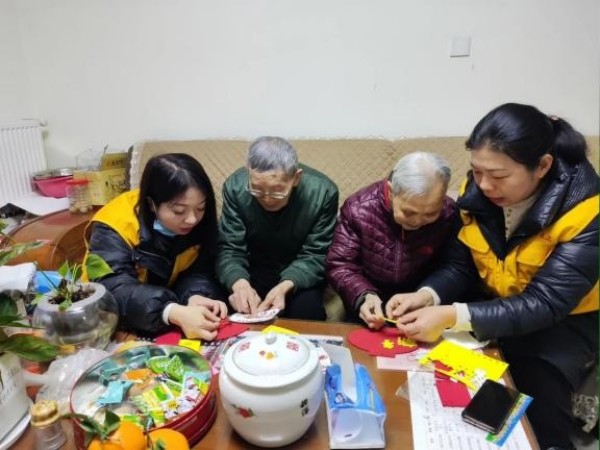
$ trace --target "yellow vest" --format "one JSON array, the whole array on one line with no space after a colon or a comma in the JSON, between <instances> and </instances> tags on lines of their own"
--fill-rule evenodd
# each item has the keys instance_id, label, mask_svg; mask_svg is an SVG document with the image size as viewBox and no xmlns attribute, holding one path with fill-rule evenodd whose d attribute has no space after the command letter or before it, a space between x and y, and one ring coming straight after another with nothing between
<instances>
[{"instance_id":1,"label":"yellow vest","mask_svg":"<svg viewBox=\"0 0 600 450\"><path fill-rule=\"evenodd\" d=\"M109 226L132 248L138 245L140 240L139 231L140 226L139 221L135 213L135 209L139 196L139 188L122 194L114 199L98 211L93 217L88 227L94 222L99 222ZM176 257L173 270L167 286L170 287L176 280L179 274L191 266L198 256L200 245L195 245L183 251L183 252ZM138 280L143 283L147 282L147 270L142 267L136 267L137 275ZM86 282L88 279L84 264L84 272L82 278ZM89 251L86 251L84 262L87 257ZM84 236L89 236L87 228ZM86 247L89 245L86 237Z\"/></svg>"},{"instance_id":2,"label":"yellow vest","mask_svg":"<svg viewBox=\"0 0 600 450\"><path fill-rule=\"evenodd\" d=\"M597 195L578 204L564 215L557 221L537 234L524 241L510 251L503 260L498 259L481 232L476 219L461 211L463 226L460 231L458 237L470 250L476 267L481 278L497 297L508 297L521 294L541 267L542 267L557 245L561 243L569 242L581 232L599 214L599 196ZM599 310L599 286L597 281L591 291L582 298L578 305L570 314L576 314Z\"/></svg>"}]
</instances>

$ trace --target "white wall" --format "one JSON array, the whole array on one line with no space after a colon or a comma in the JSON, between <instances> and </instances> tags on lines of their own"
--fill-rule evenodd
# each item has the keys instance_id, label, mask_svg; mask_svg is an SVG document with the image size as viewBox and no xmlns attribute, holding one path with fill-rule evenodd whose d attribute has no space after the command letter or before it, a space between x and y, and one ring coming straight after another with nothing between
<instances>
[{"instance_id":1,"label":"white wall","mask_svg":"<svg viewBox=\"0 0 600 450\"><path fill-rule=\"evenodd\" d=\"M18 0L17 8L36 112L50 123L47 144L51 166L73 164L76 153L91 147L127 147L138 139L152 138L254 137L263 134L303 137L466 135L485 112L502 102L515 101L535 104L545 112L564 116L585 134L598 134L600 86L600 2L594 0L306 0ZM457 34L472 36L472 57L448 58L449 39Z\"/></svg>"},{"instance_id":2,"label":"white wall","mask_svg":"<svg viewBox=\"0 0 600 450\"><path fill-rule=\"evenodd\" d=\"M0 0L0 121L12 121L24 118L29 118L35 116L29 88L28 75L22 48L18 14L15 5L15 0Z\"/></svg>"}]
</instances>

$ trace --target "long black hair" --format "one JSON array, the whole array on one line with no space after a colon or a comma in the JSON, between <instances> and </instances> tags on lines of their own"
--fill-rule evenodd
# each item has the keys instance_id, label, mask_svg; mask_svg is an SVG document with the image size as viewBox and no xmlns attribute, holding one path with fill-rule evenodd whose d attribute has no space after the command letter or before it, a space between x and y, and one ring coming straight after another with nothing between
<instances>
[{"instance_id":1,"label":"long black hair","mask_svg":"<svg viewBox=\"0 0 600 450\"><path fill-rule=\"evenodd\" d=\"M569 164L574 165L586 159L587 151L587 146L583 135L577 131L566 121L554 116L547 116L533 106L514 103L506 103L492 110L478 122L466 143L466 149L475 150L486 146L491 149L505 154L515 161L526 166L530 170L534 170L539 164L542 157L547 154L559 157Z\"/></svg>"},{"instance_id":2,"label":"long black hair","mask_svg":"<svg viewBox=\"0 0 600 450\"><path fill-rule=\"evenodd\" d=\"M212 253L216 252L217 230L217 217L215 196L211 181L200 163L189 155L181 153L171 153L152 157L147 163L141 178L140 187L140 194L136 209L140 219L147 229L152 229L156 215L154 211L154 207L158 208L161 204L171 201L185 193L190 188L197 188L206 196L205 211L203 218L194 228L189 235L192 240L201 244L204 252Z\"/></svg>"}]
</instances>

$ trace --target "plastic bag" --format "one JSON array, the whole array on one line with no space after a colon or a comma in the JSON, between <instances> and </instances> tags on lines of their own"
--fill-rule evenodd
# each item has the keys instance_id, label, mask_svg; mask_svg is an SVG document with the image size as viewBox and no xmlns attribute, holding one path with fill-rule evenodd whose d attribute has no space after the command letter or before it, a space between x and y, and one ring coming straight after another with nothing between
<instances>
[{"instance_id":1,"label":"plastic bag","mask_svg":"<svg viewBox=\"0 0 600 450\"><path fill-rule=\"evenodd\" d=\"M104 358L110 355L108 352L96 349L86 348L72 355L53 361L46 372L38 378L44 384L36 396L36 401L45 400L56 400L59 406L59 413L64 414L69 412L69 401L72 388L77 379L89 368L94 364Z\"/></svg>"}]
</instances>

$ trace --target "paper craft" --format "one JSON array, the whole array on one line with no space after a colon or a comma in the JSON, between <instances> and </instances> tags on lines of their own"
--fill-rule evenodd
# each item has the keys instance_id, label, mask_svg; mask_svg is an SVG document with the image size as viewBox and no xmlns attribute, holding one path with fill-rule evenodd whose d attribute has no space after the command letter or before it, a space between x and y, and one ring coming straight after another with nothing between
<instances>
[{"instance_id":1,"label":"paper craft","mask_svg":"<svg viewBox=\"0 0 600 450\"><path fill-rule=\"evenodd\" d=\"M156 338L155 343L158 345L177 345L182 337L181 331L172 331L161 335Z\"/></svg>"},{"instance_id":2,"label":"paper craft","mask_svg":"<svg viewBox=\"0 0 600 450\"><path fill-rule=\"evenodd\" d=\"M249 314L235 313L228 317L231 322L244 323L259 323L269 321L273 319L278 314L280 310L276 308L275 308L259 312L253 315Z\"/></svg>"},{"instance_id":3,"label":"paper craft","mask_svg":"<svg viewBox=\"0 0 600 450\"><path fill-rule=\"evenodd\" d=\"M435 383L442 405L446 407L466 407L469 403L471 399L471 395L465 384L458 382L446 375L438 371L435 374ZM449 368L438 362L435 362L436 368L449 369Z\"/></svg>"},{"instance_id":4,"label":"paper craft","mask_svg":"<svg viewBox=\"0 0 600 450\"><path fill-rule=\"evenodd\" d=\"M245 325L236 323L232 323L224 319L218 329L218 333L215 340L222 340L227 339L231 337L236 336L248 330L250 328Z\"/></svg>"},{"instance_id":5,"label":"paper craft","mask_svg":"<svg viewBox=\"0 0 600 450\"><path fill-rule=\"evenodd\" d=\"M470 350L449 341L442 341L420 360L420 364L427 364L438 361L450 368L447 370L436 367L435 372L444 373L454 379L462 382L475 390L486 379L490 379L494 381L498 381L508 367L507 363L490 357L476 351Z\"/></svg>"},{"instance_id":6,"label":"paper craft","mask_svg":"<svg viewBox=\"0 0 600 450\"><path fill-rule=\"evenodd\" d=\"M417 343L411 339L407 339L397 328L391 327L384 327L376 332L365 328L353 331L347 337L348 341L357 348L364 350L375 356L393 357L398 354L413 352L419 348Z\"/></svg>"}]
</instances>

